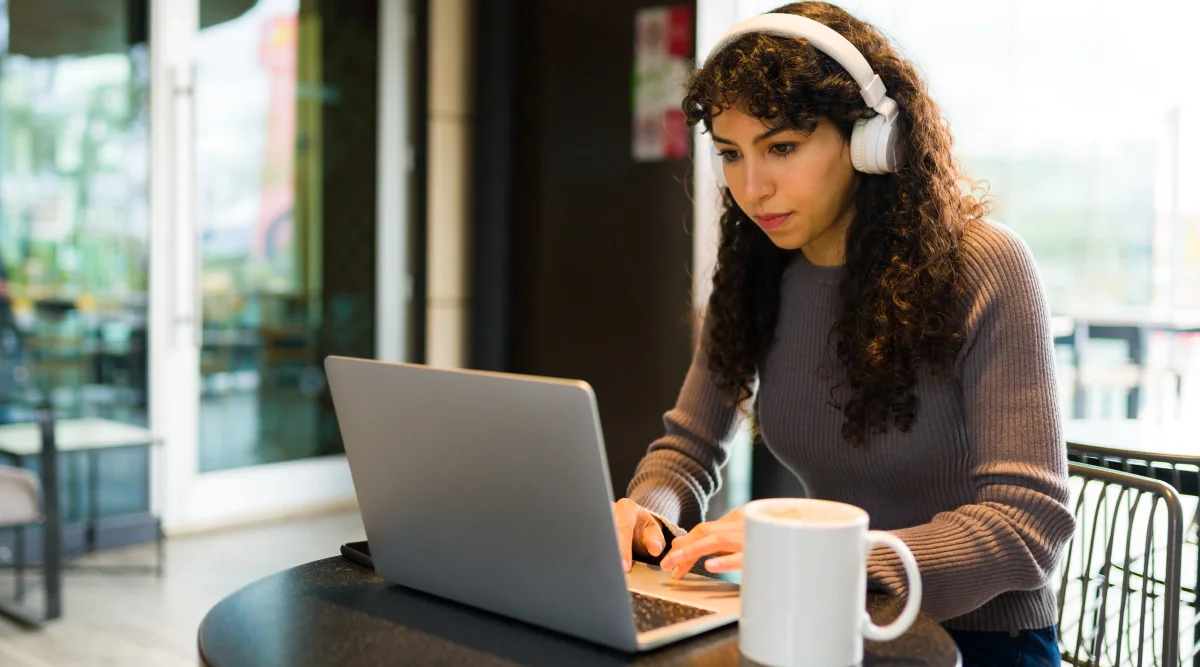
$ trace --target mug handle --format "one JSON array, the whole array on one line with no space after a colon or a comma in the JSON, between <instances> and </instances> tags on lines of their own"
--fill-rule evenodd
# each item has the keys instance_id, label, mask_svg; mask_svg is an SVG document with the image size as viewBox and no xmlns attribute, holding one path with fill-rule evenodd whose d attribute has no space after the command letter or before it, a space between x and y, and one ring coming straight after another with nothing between
<instances>
[{"instance_id":1,"label":"mug handle","mask_svg":"<svg viewBox=\"0 0 1200 667\"><path fill-rule=\"evenodd\" d=\"M864 638L879 642L890 641L898 638L911 627L919 612L922 598L922 589L920 575L915 558L905 543L893 534L883 531L869 531L866 536L869 546L883 546L890 549L899 556L904 566L908 583L908 593L906 605L898 618L890 624L882 627L874 624L868 613L864 612L863 631Z\"/></svg>"}]
</instances>

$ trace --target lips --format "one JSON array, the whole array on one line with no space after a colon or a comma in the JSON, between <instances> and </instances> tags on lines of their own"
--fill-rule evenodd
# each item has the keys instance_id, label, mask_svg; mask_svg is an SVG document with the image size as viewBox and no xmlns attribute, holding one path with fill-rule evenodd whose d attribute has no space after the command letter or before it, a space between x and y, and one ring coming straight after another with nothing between
<instances>
[{"instance_id":1,"label":"lips","mask_svg":"<svg viewBox=\"0 0 1200 667\"><path fill-rule=\"evenodd\" d=\"M765 231L770 232L779 229L790 217L791 213L769 213L755 217L757 224Z\"/></svg>"}]
</instances>

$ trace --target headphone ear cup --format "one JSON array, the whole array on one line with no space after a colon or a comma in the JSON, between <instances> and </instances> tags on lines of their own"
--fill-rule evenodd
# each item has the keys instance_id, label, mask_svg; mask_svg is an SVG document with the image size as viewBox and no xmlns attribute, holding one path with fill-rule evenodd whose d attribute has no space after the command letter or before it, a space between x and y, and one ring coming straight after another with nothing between
<instances>
[{"instance_id":1,"label":"headphone ear cup","mask_svg":"<svg viewBox=\"0 0 1200 667\"><path fill-rule=\"evenodd\" d=\"M722 155L714 148L711 152L710 164L719 188L724 188L728 187L725 177L724 170L724 160Z\"/></svg>"},{"instance_id":2,"label":"headphone ear cup","mask_svg":"<svg viewBox=\"0 0 1200 667\"><path fill-rule=\"evenodd\" d=\"M881 114L870 118L857 120L851 137L851 157L854 168L861 172L878 175L894 172L902 162L903 157L897 144L898 134L894 130L896 125Z\"/></svg>"},{"instance_id":3,"label":"headphone ear cup","mask_svg":"<svg viewBox=\"0 0 1200 667\"><path fill-rule=\"evenodd\" d=\"M865 119L859 118L855 123L851 136L851 158L854 169L860 172L870 173L868 169L865 144L866 143L867 125L870 119Z\"/></svg>"},{"instance_id":4,"label":"headphone ear cup","mask_svg":"<svg viewBox=\"0 0 1200 667\"><path fill-rule=\"evenodd\" d=\"M881 167L885 173L894 173L904 164L905 158L903 144L900 140L901 133L898 127L899 119L889 122L885 120L881 123L879 139L883 163Z\"/></svg>"}]
</instances>

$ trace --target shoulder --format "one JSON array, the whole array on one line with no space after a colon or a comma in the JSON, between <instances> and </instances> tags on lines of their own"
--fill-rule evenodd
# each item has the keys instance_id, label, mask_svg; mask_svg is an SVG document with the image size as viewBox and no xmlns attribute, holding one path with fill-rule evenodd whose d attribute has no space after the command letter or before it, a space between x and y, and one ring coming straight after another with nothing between
<instances>
[{"instance_id":1,"label":"shoulder","mask_svg":"<svg viewBox=\"0 0 1200 667\"><path fill-rule=\"evenodd\" d=\"M969 223L963 235L960 247L961 270L963 278L963 311L965 330L968 340L978 335L980 331L999 326L1004 327L1018 326L1038 336L1048 322L1048 309L1043 286L1033 255L1025 241L1012 229L998 222L987 220L974 220Z\"/></svg>"},{"instance_id":2,"label":"shoulder","mask_svg":"<svg viewBox=\"0 0 1200 667\"><path fill-rule=\"evenodd\" d=\"M967 222L960 245L960 258L967 285L982 285L1008 282L1012 280L1024 281L1032 277L1036 280L1036 265L1029 247L1021 237L1011 228L996 221L984 219L974 219Z\"/></svg>"}]
</instances>

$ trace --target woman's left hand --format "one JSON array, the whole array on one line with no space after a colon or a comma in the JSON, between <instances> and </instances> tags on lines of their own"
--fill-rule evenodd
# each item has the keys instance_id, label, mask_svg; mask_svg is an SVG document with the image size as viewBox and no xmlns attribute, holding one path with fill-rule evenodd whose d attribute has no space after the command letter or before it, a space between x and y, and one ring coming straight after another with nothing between
<instances>
[{"instance_id":1,"label":"woman's left hand","mask_svg":"<svg viewBox=\"0 0 1200 667\"><path fill-rule=\"evenodd\" d=\"M705 567L709 572L718 573L740 570L743 561L744 525L743 510L739 508L717 520L699 524L684 536L674 538L670 550L660 563L661 568L677 579L688 573L698 559L711 555L720 556L706 561Z\"/></svg>"}]
</instances>

